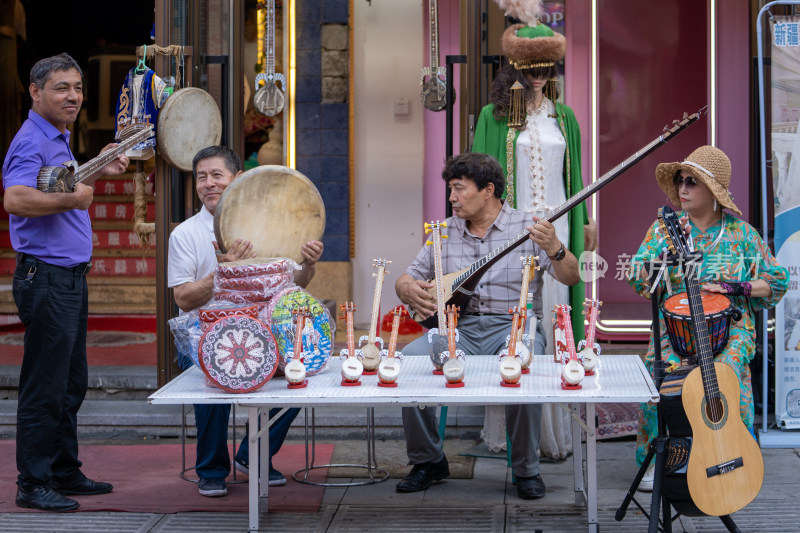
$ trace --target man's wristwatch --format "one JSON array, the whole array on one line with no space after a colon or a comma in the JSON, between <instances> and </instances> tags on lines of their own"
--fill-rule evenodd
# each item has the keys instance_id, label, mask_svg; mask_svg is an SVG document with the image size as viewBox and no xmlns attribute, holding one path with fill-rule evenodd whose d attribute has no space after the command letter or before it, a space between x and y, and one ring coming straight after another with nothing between
<instances>
[{"instance_id":1,"label":"man's wristwatch","mask_svg":"<svg viewBox=\"0 0 800 533\"><path fill-rule=\"evenodd\" d=\"M548 255L549 258L554 261L560 261L564 259L566 255L566 251L562 243L558 251L553 255Z\"/></svg>"}]
</instances>

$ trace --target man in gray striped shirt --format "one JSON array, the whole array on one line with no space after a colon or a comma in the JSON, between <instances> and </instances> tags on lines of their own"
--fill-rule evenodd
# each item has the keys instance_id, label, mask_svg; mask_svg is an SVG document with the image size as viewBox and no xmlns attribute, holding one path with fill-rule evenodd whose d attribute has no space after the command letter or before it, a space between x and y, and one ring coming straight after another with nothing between
<instances>
[{"instance_id":1,"label":"man in gray striped shirt","mask_svg":"<svg viewBox=\"0 0 800 533\"><path fill-rule=\"evenodd\" d=\"M566 285L573 285L579 282L578 261L557 238L554 227L547 221L510 207L501 199L505 186L501 166L492 156L478 153L466 153L449 158L441 175L451 188L450 200L455 216L446 220L446 240L442 241L441 256L443 273L447 274L464 268L526 231L530 238L491 267L481 279L459 320L460 348L468 355L498 354L505 347L506 337L510 332L512 317L507 310L518 304L522 280L520 256L535 255L542 270ZM427 489L432 483L449 477L449 469L439 436L435 409L403 408L403 418L409 462L414 468L396 487L397 492L414 492ZM518 494L521 498L532 499L544 496L545 486L539 472L538 448L541 417L541 404L506 405L506 420L511 443L512 470L516 476ZM397 296L424 319L437 313L437 301L427 290L435 286L427 281L434 278L434 256L431 246L423 246L416 258L396 284ZM402 349L405 355L428 355L430 350L427 337L423 336ZM529 289L533 294L533 312L542 317L541 276L536 276ZM544 334L541 330L533 353L544 352Z\"/></svg>"}]
</instances>

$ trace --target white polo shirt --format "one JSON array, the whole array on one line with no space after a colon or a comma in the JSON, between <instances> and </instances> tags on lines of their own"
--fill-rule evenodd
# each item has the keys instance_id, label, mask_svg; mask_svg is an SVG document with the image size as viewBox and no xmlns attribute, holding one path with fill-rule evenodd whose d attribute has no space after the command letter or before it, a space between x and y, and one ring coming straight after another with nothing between
<instances>
[{"instance_id":1,"label":"white polo shirt","mask_svg":"<svg viewBox=\"0 0 800 533\"><path fill-rule=\"evenodd\" d=\"M214 219L213 215L203 206L201 211L175 228L169 236L168 267L168 287L172 288L188 282L195 282L214 272L218 263L212 242L216 240L213 223ZM182 309L179 314L185 314Z\"/></svg>"}]
</instances>

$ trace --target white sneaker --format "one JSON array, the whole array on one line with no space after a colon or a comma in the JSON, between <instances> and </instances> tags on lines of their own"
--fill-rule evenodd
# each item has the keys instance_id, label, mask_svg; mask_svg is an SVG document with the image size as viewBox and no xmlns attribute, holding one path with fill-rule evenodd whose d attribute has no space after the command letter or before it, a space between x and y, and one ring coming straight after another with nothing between
<instances>
[{"instance_id":1,"label":"white sneaker","mask_svg":"<svg viewBox=\"0 0 800 533\"><path fill-rule=\"evenodd\" d=\"M638 490L644 492L653 492L654 478L655 464L651 463L644 475L638 487Z\"/></svg>"}]
</instances>

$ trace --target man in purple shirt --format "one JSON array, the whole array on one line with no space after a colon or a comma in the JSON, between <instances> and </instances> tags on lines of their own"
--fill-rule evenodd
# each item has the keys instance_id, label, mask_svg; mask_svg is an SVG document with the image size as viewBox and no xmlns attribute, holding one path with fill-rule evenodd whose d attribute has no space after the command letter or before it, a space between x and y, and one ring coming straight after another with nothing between
<instances>
[{"instance_id":1,"label":"man in purple shirt","mask_svg":"<svg viewBox=\"0 0 800 533\"><path fill-rule=\"evenodd\" d=\"M113 489L110 484L91 480L81 472L78 457L77 414L86 392L88 380L86 345L88 306L86 275L91 267L92 233L88 209L93 200L93 187L78 182L72 192L46 193L37 189L37 176L41 166L57 166L74 159L69 147L70 133L66 126L75 121L83 100L82 70L73 58L65 53L38 61L31 70L29 90L33 103L28 116L9 147L3 166L4 208L9 214L9 228L12 246L18 254L12 289L19 316L25 327L24 355L19 379L16 456L18 473L16 505L53 511L66 511L78 508L79 503L65 495L105 494ZM121 154L98 173L104 175L120 174L128 167L128 158Z\"/></svg>"}]
</instances>

